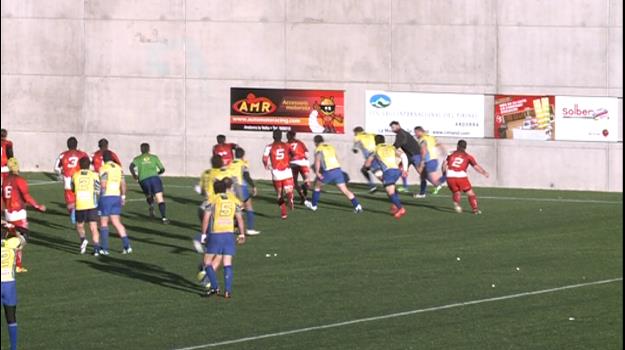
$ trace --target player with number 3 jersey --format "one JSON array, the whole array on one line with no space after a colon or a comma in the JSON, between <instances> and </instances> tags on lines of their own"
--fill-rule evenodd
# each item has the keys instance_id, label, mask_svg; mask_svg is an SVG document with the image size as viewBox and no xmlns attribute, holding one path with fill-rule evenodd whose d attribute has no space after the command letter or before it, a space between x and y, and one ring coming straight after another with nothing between
<instances>
[{"instance_id":1,"label":"player with number 3 jersey","mask_svg":"<svg viewBox=\"0 0 625 350\"><path fill-rule=\"evenodd\" d=\"M76 172L80 170L79 163L80 159L85 157L89 158L88 154L78 149L78 140L74 137L70 137L67 141L67 146L68 150L61 153L57 159L55 166L55 170L58 175L62 176L64 187L64 193L67 209L70 214L70 218L73 224L75 224L75 203L76 199L73 191L72 190L72 177Z\"/></svg>"},{"instance_id":2,"label":"player with number 3 jersey","mask_svg":"<svg viewBox=\"0 0 625 350\"><path fill-rule=\"evenodd\" d=\"M290 206L291 210L294 208L293 197L294 180L291 168L291 160L292 152L290 146L286 143L282 142L282 132L276 129L273 133L273 143L266 146L263 156L263 163L266 169L271 171L274 186L276 191L282 219L287 219L287 211L286 202L284 198L286 196Z\"/></svg>"}]
</instances>

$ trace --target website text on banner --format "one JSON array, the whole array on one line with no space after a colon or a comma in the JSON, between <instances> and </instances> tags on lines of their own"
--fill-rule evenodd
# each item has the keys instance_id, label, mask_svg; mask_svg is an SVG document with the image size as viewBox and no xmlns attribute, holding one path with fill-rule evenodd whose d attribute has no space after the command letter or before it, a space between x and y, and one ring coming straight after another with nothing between
<instances>
[{"instance_id":1,"label":"website text on banner","mask_svg":"<svg viewBox=\"0 0 625 350\"><path fill-rule=\"evenodd\" d=\"M393 134L389 127L390 122L396 120L406 129L410 131L417 126L421 126L432 135L463 138L484 138L485 101L484 95L420 93L408 92L394 92L366 90L366 127L367 131L390 135Z\"/></svg>"},{"instance_id":2,"label":"website text on banner","mask_svg":"<svg viewBox=\"0 0 625 350\"><path fill-rule=\"evenodd\" d=\"M556 96L555 101L555 117L556 129L555 140L580 141L618 142L618 119L619 111L617 98L590 97Z\"/></svg>"},{"instance_id":3,"label":"website text on banner","mask_svg":"<svg viewBox=\"0 0 625 350\"><path fill-rule=\"evenodd\" d=\"M494 125L495 129L494 132L495 138L506 139L545 140L554 140L554 120L555 96L513 96L497 95L495 98L495 109L494 113L495 121Z\"/></svg>"},{"instance_id":4,"label":"website text on banner","mask_svg":"<svg viewBox=\"0 0 625 350\"><path fill-rule=\"evenodd\" d=\"M230 118L231 130L260 131L270 131L276 129L309 133L327 133L344 134L344 91L332 90L304 90L282 89L246 88L231 88L231 114Z\"/></svg>"}]
</instances>

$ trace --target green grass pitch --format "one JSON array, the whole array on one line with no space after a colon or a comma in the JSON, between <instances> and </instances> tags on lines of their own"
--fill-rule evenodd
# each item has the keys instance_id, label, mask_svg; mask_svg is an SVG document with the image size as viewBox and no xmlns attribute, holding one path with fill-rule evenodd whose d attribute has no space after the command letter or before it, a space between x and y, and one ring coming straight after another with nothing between
<instances>
[{"instance_id":1,"label":"green grass pitch","mask_svg":"<svg viewBox=\"0 0 625 350\"><path fill-rule=\"evenodd\" d=\"M263 233L239 248L234 267L234 299L202 298L195 277L199 256L192 248L191 237L198 231L197 206L202 199L192 191L193 178L165 178L165 187L171 226L147 218L147 207L136 184L131 186L123 218L133 242L134 253L128 257L120 254L121 242L112 232L110 257L79 256L77 238L65 212L61 184L40 183L30 188L35 198L48 206L48 214L29 212L33 239L26 250L24 264L31 271L18 275L20 343L21 349L178 349L410 311L622 277L623 249L623 194L495 189L477 189L483 216L453 213L448 190L420 201L403 194L409 214L398 222L388 214L389 204L384 194L360 195L366 213L353 215L349 201L334 193L323 193L319 210L314 213L300 207L285 221L280 221L270 185L262 184L254 205L258 213L257 226ZM622 349L623 289L621 280L611 283L581 287L364 322L219 346L224 349ZM2 316L2 349L8 349L6 324ZM27 174L32 184L50 179L41 174Z\"/></svg>"}]
</instances>

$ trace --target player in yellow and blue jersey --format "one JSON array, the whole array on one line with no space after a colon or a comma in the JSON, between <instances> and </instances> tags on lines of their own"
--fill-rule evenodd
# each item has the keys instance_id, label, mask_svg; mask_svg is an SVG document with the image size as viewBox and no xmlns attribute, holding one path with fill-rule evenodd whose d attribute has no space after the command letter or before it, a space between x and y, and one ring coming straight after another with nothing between
<instances>
[{"instance_id":1,"label":"player in yellow and blue jersey","mask_svg":"<svg viewBox=\"0 0 625 350\"><path fill-rule=\"evenodd\" d=\"M315 156L314 170L317 176L315 183L315 187L312 198L312 202L306 202L306 206L313 211L317 210L323 184L335 184L340 191L350 200L354 208L355 213L360 213L364 210L355 195L347 188L345 176L341 168L337 158L336 151L334 147L326 143L321 135L315 135L314 142L316 147Z\"/></svg>"},{"instance_id":2,"label":"player in yellow and blue jersey","mask_svg":"<svg viewBox=\"0 0 625 350\"><path fill-rule=\"evenodd\" d=\"M414 130L415 136L420 146L420 153L418 157L420 163L417 169L421 169L420 193L415 195L415 198L425 198L428 180L436 187L432 194L436 195L440 190L446 181L446 177L443 173L442 177L438 175L439 165L439 148L443 148L441 144L439 144L436 138L426 133L423 127L417 126Z\"/></svg>"},{"instance_id":3,"label":"player in yellow and blue jersey","mask_svg":"<svg viewBox=\"0 0 625 350\"><path fill-rule=\"evenodd\" d=\"M3 232L1 244L1 302L4 309L8 330L10 346L11 350L17 350L18 330L18 326L16 317L17 301L16 278L15 280L17 255L27 242L22 235L17 231L12 233L13 237L4 240L5 234ZM16 229L15 227L11 227L2 219L3 230L8 229Z\"/></svg>"},{"instance_id":4,"label":"player in yellow and blue jersey","mask_svg":"<svg viewBox=\"0 0 625 350\"><path fill-rule=\"evenodd\" d=\"M76 201L76 228L81 241L80 254L85 254L88 242L85 236L85 229L84 224L88 222L94 246L94 256L99 256L101 248L100 247L98 224L99 215L98 210L98 197L100 193L100 180L98 175L94 172L90 170L91 161L88 157L84 157L79 160L80 170L72 175L72 189L75 195Z\"/></svg>"},{"instance_id":5,"label":"player in yellow and blue jersey","mask_svg":"<svg viewBox=\"0 0 625 350\"><path fill-rule=\"evenodd\" d=\"M360 152L363 156L366 164L370 156L374 152L376 147L375 140L375 134L371 133L365 132L363 128L358 126L353 129L354 135L354 139L353 152L356 153ZM380 167L376 160L370 164L362 167L361 172L366 179L369 187L369 192L373 193L377 191L377 187L373 180L372 173L375 175L380 169Z\"/></svg>"},{"instance_id":6,"label":"player in yellow and blue jersey","mask_svg":"<svg viewBox=\"0 0 625 350\"><path fill-rule=\"evenodd\" d=\"M231 178L233 175L230 168L225 165L221 156L215 154L211 159L211 168L204 171L201 175L199 184L196 187L196 192L205 196L205 200L200 207L200 219L202 222L202 232L206 233L209 228L209 222L205 220L206 214L206 209L210 204L215 195L214 190L214 183L217 181L223 180L227 178Z\"/></svg>"},{"instance_id":7,"label":"player in yellow and blue jersey","mask_svg":"<svg viewBox=\"0 0 625 350\"><path fill-rule=\"evenodd\" d=\"M100 179L102 191L99 203L100 223L100 233L101 249L100 253L104 255L109 255L109 230L108 225L110 220L122 241L123 250L122 254L130 254L132 251L125 227L121 221L121 216L122 208L125 204L127 186L124 178L123 171L120 165L116 162L112 152L106 149L102 154L102 164L100 168Z\"/></svg>"},{"instance_id":8,"label":"player in yellow and blue jersey","mask_svg":"<svg viewBox=\"0 0 625 350\"><path fill-rule=\"evenodd\" d=\"M234 190L236 195L243 204L243 207L246 214L247 234L250 235L256 235L260 234L260 231L255 230L255 214L252 202L252 197L256 196L257 192L254 181L251 177L249 170L249 162L245 158L245 149L238 147L235 150L235 159L230 163L229 167L234 183Z\"/></svg>"}]
</instances>

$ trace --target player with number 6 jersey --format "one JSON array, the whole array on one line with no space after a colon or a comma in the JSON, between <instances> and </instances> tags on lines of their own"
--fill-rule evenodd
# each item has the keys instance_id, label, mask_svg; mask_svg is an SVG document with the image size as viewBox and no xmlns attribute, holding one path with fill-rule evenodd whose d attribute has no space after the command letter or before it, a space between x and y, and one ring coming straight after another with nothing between
<instances>
[{"instance_id":1,"label":"player with number 6 jersey","mask_svg":"<svg viewBox=\"0 0 625 350\"><path fill-rule=\"evenodd\" d=\"M479 173L488 178L489 174L479 165L473 156L466 152L467 144L466 140L460 140L457 145L457 150L448 156L444 167L447 172L447 180L449 188L453 193L452 197L455 209L458 213L462 212L462 208L460 204L461 200L461 192L466 193L474 214L481 214L478 205L477 197L468 178L467 170L470 165Z\"/></svg>"},{"instance_id":2,"label":"player with number 6 jersey","mask_svg":"<svg viewBox=\"0 0 625 350\"><path fill-rule=\"evenodd\" d=\"M84 157L89 158L87 153L78 149L78 140L73 136L67 139L67 146L68 150L63 152L59 155L55 164L55 172L60 176L62 176L64 189L64 195L67 209L70 214L70 217L72 224L76 224L75 215L75 205L76 199L73 191L72 190L72 178L75 173L80 170L79 164L79 160Z\"/></svg>"},{"instance_id":3,"label":"player with number 6 jersey","mask_svg":"<svg viewBox=\"0 0 625 350\"><path fill-rule=\"evenodd\" d=\"M282 132L276 129L273 133L273 143L266 146L263 156L263 163L266 169L271 171L273 182L277 195L278 204L281 211L281 219L287 219L287 211L286 202L284 198L286 196L292 211L294 209L293 196L294 181L290 163L291 165L292 152L290 146L286 143L282 142Z\"/></svg>"}]
</instances>

